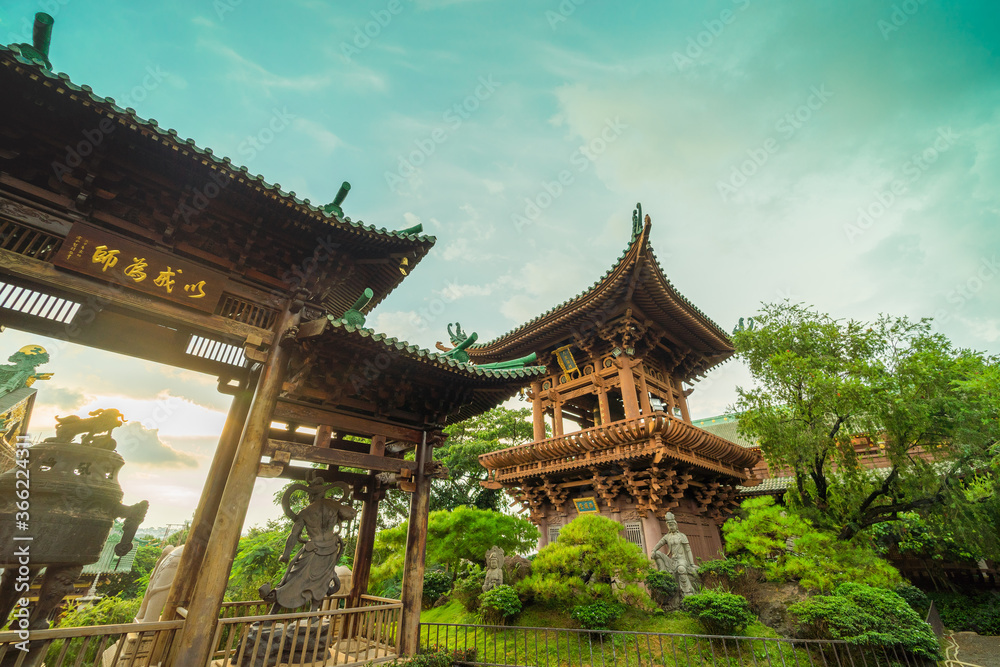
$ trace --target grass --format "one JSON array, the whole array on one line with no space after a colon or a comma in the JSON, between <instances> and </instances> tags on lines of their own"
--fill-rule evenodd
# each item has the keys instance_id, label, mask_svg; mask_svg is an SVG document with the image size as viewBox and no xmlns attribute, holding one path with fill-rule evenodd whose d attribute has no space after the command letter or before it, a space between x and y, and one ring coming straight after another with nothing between
<instances>
[{"instance_id":1,"label":"grass","mask_svg":"<svg viewBox=\"0 0 1000 667\"><path fill-rule=\"evenodd\" d=\"M754 641L754 637L775 638L780 637L774 630L756 622L743 633L747 640L719 639L715 640L659 636L666 634L707 634L700 622L685 612L647 612L631 608L611 626L614 631L633 633L656 633L652 635L558 631L579 627L564 610L536 605L527 608L505 629L491 630L434 626L422 627L421 645L429 649L436 647L459 655L475 653L479 661L547 667L586 665L605 667L620 665L683 667L698 665L732 666L745 664L810 665L811 661L804 650L776 642ZM421 623L479 625L479 619L456 601L421 612Z\"/></svg>"}]
</instances>

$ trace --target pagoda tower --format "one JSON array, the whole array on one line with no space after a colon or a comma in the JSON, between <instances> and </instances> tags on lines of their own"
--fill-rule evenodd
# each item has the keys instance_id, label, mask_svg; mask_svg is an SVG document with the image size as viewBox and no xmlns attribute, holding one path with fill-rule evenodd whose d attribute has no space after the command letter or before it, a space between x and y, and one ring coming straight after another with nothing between
<instances>
[{"instance_id":1,"label":"pagoda tower","mask_svg":"<svg viewBox=\"0 0 1000 667\"><path fill-rule=\"evenodd\" d=\"M534 441L480 456L480 462L489 472L488 487L503 488L521 503L541 532L540 548L556 538L561 527L583 512L601 513L622 523L625 536L648 553L666 530L664 516L671 511L689 540L695 556L707 561L723 550L719 529L737 503L735 487L753 485L752 470L760 454L692 425L687 400L693 389L683 388L734 354L733 345L723 330L670 285L649 244L651 220L638 209L633 213L632 239L617 263L590 289L492 341L467 348L472 362L482 364L535 354L548 373L532 381L528 395L533 406Z\"/></svg>"}]
</instances>

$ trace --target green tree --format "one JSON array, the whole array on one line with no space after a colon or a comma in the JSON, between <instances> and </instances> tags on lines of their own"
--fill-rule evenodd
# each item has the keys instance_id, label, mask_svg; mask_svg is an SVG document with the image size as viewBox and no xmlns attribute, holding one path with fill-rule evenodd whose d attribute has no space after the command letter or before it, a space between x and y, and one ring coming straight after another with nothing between
<instances>
[{"instance_id":1,"label":"green tree","mask_svg":"<svg viewBox=\"0 0 1000 667\"><path fill-rule=\"evenodd\" d=\"M791 469L795 484L785 498L817 523L834 529L843 541L874 525L897 520L902 512L947 513L952 523L961 524L967 538L994 550L997 539L982 532L983 506L968 499L967 482L988 468L999 434L1000 395L994 390L998 359L977 352L954 348L946 338L931 331L929 322L884 316L871 323L836 320L809 307L787 302L764 305L755 326L734 334L737 352L753 374L754 388L737 388L741 432L757 440L772 470ZM861 464L856 448L859 441L888 461L887 468L873 469Z\"/></svg>"},{"instance_id":2,"label":"green tree","mask_svg":"<svg viewBox=\"0 0 1000 667\"><path fill-rule=\"evenodd\" d=\"M577 517L561 529L557 541L542 548L532 563L532 575L518 583L518 590L544 602L571 606L590 604L599 601L612 602L617 601L652 609L653 603L640 585L651 568L650 561L638 546L621 537L622 527L620 523L600 515L588 514Z\"/></svg>"},{"instance_id":3,"label":"green tree","mask_svg":"<svg viewBox=\"0 0 1000 667\"><path fill-rule=\"evenodd\" d=\"M500 546L507 554L526 553L535 546L539 537L538 529L527 520L493 511L464 506L460 506L452 510L439 510L430 513L428 520L426 559L428 565L443 565L454 573L462 560L478 563L484 561L486 551L494 545ZM379 532L376 536L373 559L372 584L375 588L399 575L402 571L407 529L406 522Z\"/></svg>"},{"instance_id":4,"label":"green tree","mask_svg":"<svg viewBox=\"0 0 1000 667\"><path fill-rule=\"evenodd\" d=\"M502 512L508 505L502 491L481 487L480 482L486 480L487 471L479 465L478 457L483 454L534 440L530 409L524 408L514 410L499 407L444 429L448 440L434 451L434 459L442 462L448 471L448 478L432 481L429 506L431 511L450 510L462 505ZM400 490L390 490L380 505L378 524L380 528L388 528L406 520L408 516L410 495ZM406 457L412 461L412 452Z\"/></svg>"},{"instance_id":5,"label":"green tree","mask_svg":"<svg viewBox=\"0 0 1000 667\"><path fill-rule=\"evenodd\" d=\"M226 599L231 601L252 600L261 599L258 590L263 583L275 583L283 576L286 565L278 560L284 549L289 529L287 521L271 520L264 526L255 526L244 536L240 538L226 591Z\"/></svg>"}]
</instances>

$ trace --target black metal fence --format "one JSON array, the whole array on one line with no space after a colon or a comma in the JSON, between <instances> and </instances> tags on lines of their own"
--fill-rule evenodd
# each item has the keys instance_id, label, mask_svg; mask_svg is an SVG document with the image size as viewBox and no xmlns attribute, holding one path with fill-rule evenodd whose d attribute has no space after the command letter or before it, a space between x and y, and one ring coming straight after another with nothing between
<instances>
[{"instance_id":1,"label":"black metal fence","mask_svg":"<svg viewBox=\"0 0 1000 667\"><path fill-rule=\"evenodd\" d=\"M892 648L850 645L845 641L698 635L549 628L514 627L427 623L420 623L420 652L447 651L455 664L503 667L808 667L932 667L934 662Z\"/></svg>"}]
</instances>

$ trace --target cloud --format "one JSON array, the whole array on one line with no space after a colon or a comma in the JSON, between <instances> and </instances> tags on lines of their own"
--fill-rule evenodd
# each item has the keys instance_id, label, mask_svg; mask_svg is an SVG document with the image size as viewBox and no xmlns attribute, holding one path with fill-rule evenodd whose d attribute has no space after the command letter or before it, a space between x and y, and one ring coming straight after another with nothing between
<instances>
[{"instance_id":1,"label":"cloud","mask_svg":"<svg viewBox=\"0 0 1000 667\"><path fill-rule=\"evenodd\" d=\"M113 436L118 444L117 449L127 463L170 468L198 468L198 462L193 456L177 450L162 441L159 436L158 429L147 428L137 421L131 421L113 430Z\"/></svg>"},{"instance_id":2,"label":"cloud","mask_svg":"<svg viewBox=\"0 0 1000 667\"><path fill-rule=\"evenodd\" d=\"M299 130L308 136L312 141L313 145L328 153L332 152L338 147L343 145L343 141L335 134L316 122L302 118L297 118L292 122L293 127Z\"/></svg>"},{"instance_id":3,"label":"cloud","mask_svg":"<svg viewBox=\"0 0 1000 667\"><path fill-rule=\"evenodd\" d=\"M63 411L72 411L83 405L87 402L88 398L83 392L77 389L54 386L45 384L36 386L39 390L36 400L38 405L51 405Z\"/></svg>"}]
</instances>

